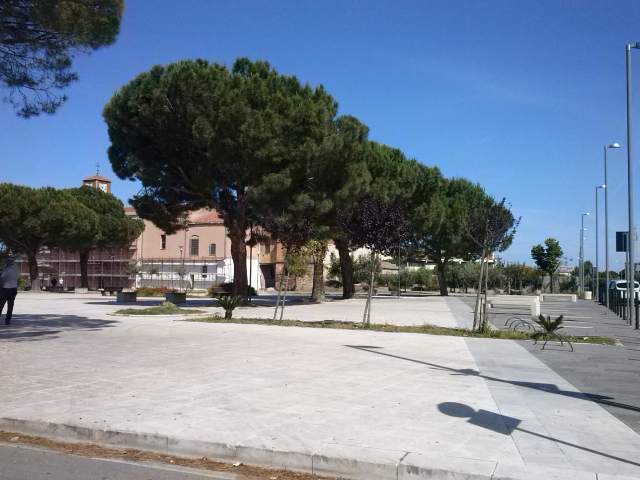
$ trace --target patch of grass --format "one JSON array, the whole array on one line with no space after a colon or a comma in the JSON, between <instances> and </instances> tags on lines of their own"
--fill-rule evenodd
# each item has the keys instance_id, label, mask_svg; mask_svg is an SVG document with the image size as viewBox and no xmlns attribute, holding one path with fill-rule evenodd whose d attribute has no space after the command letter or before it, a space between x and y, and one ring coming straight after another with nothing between
<instances>
[{"instance_id":1,"label":"patch of grass","mask_svg":"<svg viewBox=\"0 0 640 480\"><path fill-rule=\"evenodd\" d=\"M205 313L205 311L196 309L183 309L170 302L164 302L162 305L139 309L130 308L117 310L114 313L118 315L164 315L187 314L200 314Z\"/></svg>"},{"instance_id":2,"label":"patch of grass","mask_svg":"<svg viewBox=\"0 0 640 480\"><path fill-rule=\"evenodd\" d=\"M304 322L299 320L275 320L252 318L238 318L226 319L219 316L189 318L184 321L212 323L249 324L310 328L322 328L356 330L365 330L387 332L418 333L423 334L468 337L521 340L534 340L532 333L519 331L503 330L490 330L484 333L476 332L462 328L443 327L426 324L409 326L382 324L371 324L367 326L360 323L329 320ZM579 337L568 336L569 341L576 343L587 343L611 345L616 345L615 338L595 336Z\"/></svg>"}]
</instances>

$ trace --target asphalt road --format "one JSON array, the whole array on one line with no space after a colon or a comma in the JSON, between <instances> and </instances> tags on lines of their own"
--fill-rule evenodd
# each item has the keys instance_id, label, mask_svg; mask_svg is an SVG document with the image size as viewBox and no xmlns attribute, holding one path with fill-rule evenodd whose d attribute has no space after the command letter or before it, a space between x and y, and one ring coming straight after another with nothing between
<instances>
[{"instance_id":1,"label":"asphalt road","mask_svg":"<svg viewBox=\"0 0 640 480\"><path fill-rule=\"evenodd\" d=\"M0 480L7 480L184 480L240 480L236 474L218 473L203 473L190 469L165 465L135 463L109 459L101 459L82 457L29 446L0 443Z\"/></svg>"}]
</instances>

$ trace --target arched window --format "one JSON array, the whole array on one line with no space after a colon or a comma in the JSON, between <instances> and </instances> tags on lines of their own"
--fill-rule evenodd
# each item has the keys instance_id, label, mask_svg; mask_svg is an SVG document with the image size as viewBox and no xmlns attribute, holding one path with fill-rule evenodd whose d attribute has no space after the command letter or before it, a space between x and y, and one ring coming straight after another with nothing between
<instances>
[{"instance_id":1,"label":"arched window","mask_svg":"<svg viewBox=\"0 0 640 480\"><path fill-rule=\"evenodd\" d=\"M198 256L199 254L199 238L197 235L193 235L190 240L190 256Z\"/></svg>"}]
</instances>

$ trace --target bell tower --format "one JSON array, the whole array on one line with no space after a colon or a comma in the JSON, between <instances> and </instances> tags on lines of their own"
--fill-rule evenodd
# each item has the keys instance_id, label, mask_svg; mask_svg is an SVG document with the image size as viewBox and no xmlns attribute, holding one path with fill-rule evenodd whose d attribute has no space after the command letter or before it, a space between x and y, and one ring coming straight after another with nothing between
<instances>
[{"instance_id":1,"label":"bell tower","mask_svg":"<svg viewBox=\"0 0 640 480\"><path fill-rule=\"evenodd\" d=\"M104 177L99 174L99 163L96 163L96 174L88 177L84 178L82 184L97 189L101 190L106 193L111 193L111 182L108 178Z\"/></svg>"}]
</instances>

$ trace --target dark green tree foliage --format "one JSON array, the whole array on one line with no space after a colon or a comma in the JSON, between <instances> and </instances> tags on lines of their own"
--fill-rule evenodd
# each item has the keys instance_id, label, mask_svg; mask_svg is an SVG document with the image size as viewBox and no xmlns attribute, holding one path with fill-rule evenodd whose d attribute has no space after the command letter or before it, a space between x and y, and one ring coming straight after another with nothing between
<instances>
[{"instance_id":1,"label":"dark green tree foliage","mask_svg":"<svg viewBox=\"0 0 640 480\"><path fill-rule=\"evenodd\" d=\"M337 220L340 212L366 193L371 181L371 176L367 167L368 152L370 147L368 140L368 128L354 117L350 116L340 116L333 123L331 132L324 141L321 154L323 168L314 172L313 186L330 202L330 206L319 220L327 226L326 235L323 239L333 239L339 253L343 298L351 298L354 293L354 271L348 236L340 227ZM320 268L320 264L314 267Z\"/></svg>"},{"instance_id":2,"label":"dark green tree foliage","mask_svg":"<svg viewBox=\"0 0 640 480\"><path fill-rule=\"evenodd\" d=\"M230 237L234 271L234 294L247 295L246 232L256 219L256 206L269 204L275 209L296 188L307 184L299 179L309 164L313 165L337 109L335 101L320 87L314 88L300 83L295 77L280 75L267 63L238 59L230 69L201 60L179 62L143 73L116 93L103 110L111 141L109 156L114 170L119 178L139 179L145 189L130 201L140 216L151 220L165 231L171 232L179 229L179 219L185 212L203 207L215 208L222 213ZM304 211L305 201L297 198L296 202Z\"/></svg>"},{"instance_id":3,"label":"dark green tree foliage","mask_svg":"<svg viewBox=\"0 0 640 480\"><path fill-rule=\"evenodd\" d=\"M117 36L123 9L123 0L1 0L0 5L0 83L9 91L5 99L14 106L20 116L28 117L42 113L53 113L67 98L61 91L78 78L72 70L72 60L78 53L86 53L112 43Z\"/></svg>"},{"instance_id":4,"label":"dark green tree foliage","mask_svg":"<svg viewBox=\"0 0 640 480\"><path fill-rule=\"evenodd\" d=\"M422 174L424 179L419 182L421 186L416 192L414 199L415 208L411 215L412 230L417 248L425 252L430 259L435 262L441 295L448 295L446 276L447 265L452 258L470 259L478 256L480 252L478 246L473 243L466 233L465 226L470 210L487 197L481 187L464 179L458 178L447 180L441 177L439 173L427 170Z\"/></svg>"},{"instance_id":5,"label":"dark green tree foliage","mask_svg":"<svg viewBox=\"0 0 640 480\"><path fill-rule=\"evenodd\" d=\"M544 245L539 244L532 247L531 252L532 257L539 269L550 276L551 291L553 294L553 276L559 267L563 253L563 251L558 241L553 238L548 238L544 241Z\"/></svg>"},{"instance_id":6,"label":"dark green tree foliage","mask_svg":"<svg viewBox=\"0 0 640 480\"><path fill-rule=\"evenodd\" d=\"M34 287L39 275L36 256L41 248L45 246L52 247L64 245L65 241L73 236L85 239L95 227L97 219L94 213L89 209L75 201L72 197L64 192L47 187L38 189L5 183L0 185L0 241L16 253L24 254L28 260L31 283Z\"/></svg>"},{"instance_id":7,"label":"dark green tree foliage","mask_svg":"<svg viewBox=\"0 0 640 480\"><path fill-rule=\"evenodd\" d=\"M81 187L67 190L70 195L77 201L95 213L97 221L91 230L86 230L84 235L78 235L74 231L66 240L65 245L68 249L77 251L80 257L81 287L88 287L88 259L91 250L97 249L125 247L138 237L144 228L144 223L140 220L125 215L123 203L111 194L86 186Z\"/></svg>"}]
</instances>

